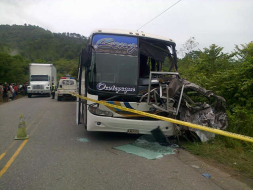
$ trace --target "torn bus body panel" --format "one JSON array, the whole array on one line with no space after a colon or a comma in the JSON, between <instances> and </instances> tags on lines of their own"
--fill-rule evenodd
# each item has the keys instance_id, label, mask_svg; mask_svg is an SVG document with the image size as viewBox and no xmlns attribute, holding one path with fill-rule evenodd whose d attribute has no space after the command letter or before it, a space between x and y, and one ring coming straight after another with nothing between
<instances>
[{"instance_id":1,"label":"torn bus body panel","mask_svg":"<svg viewBox=\"0 0 253 190\"><path fill-rule=\"evenodd\" d=\"M191 103L188 103L186 99L184 99L184 104L182 104L180 112L180 120L184 121L214 128L224 130L226 129L228 125L227 116L225 110L225 100L223 97L215 95L214 93L203 88L199 87L199 86L184 79L183 78L183 83L185 87L186 92L188 90L193 91L197 93L195 96L201 95L205 97L209 100L210 104L209 104L205 102L197 102L191 101ZM189 130L194 132L198 135L202 142L205 142L216 136L212 133L192 128L186 128L181 126L179 127L185 130ZM189 95L187 98L189 99Z\"/></svg>"},{"instance_id":2,"label":"torn bus body panel","mask_svg":"<svg viewBox=\"0 0 253 190\"><path fill-rule=\"evenodd\" d=\"M150 75L150 80L148 93L144 94L141 98L141 100L146 100L148 104L152 105L155 110L153 111L159 110L159 114L165 116L196 124L210 127L218 129L225 130L228 125L227 116L225 110L225 98L215 95L214 93L186 80L179 77L178 73L166 72L152 72ZM186 131L194 132L199 138L203 142L207 141L211 139L215 136L214 134L196 129L178 125L177 127L181 132L183 134L190 134ZM151 89L151 80L154 80L154 77L156 77L159 84L155 88Z\"/></svg>"}]
</instances>

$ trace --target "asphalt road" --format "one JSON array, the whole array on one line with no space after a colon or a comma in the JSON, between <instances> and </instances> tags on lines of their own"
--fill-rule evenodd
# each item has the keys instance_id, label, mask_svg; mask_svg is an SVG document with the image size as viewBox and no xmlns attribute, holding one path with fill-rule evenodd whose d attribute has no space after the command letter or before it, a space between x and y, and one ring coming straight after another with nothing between
<instances>
[{"instance_id":1,"label":"asphalt road","mask_svg":"<svg viewBox=\"0 0 253 190\"><path fill-rule=\"evenodd\" d=\"M84 127L75 125L75 102L67 101L59 102L48 97L36 97L30 98L24 97L20 99L0 105L0 190L30 190L51 189L55 190L62 189L90 189L94 190L105 189L115 190L134 189L156 190L173 189L237 189L251 189L245 184L236 180L229 174L223 172L216 168L206 164L194 156L179 148L176 154L172 155L168 155L156 160L150 160L120 151L112 148L114 147L134 142L139 136L119 133L108 133L86 132ZM15 141L14 138L18 131L19 118L21 114L24 114L27 127L27 133L30 138L26 141ZM208 179L201 174L207 173L212 176ZM88 139L88 142L81 142L82 138Z\"/></svg>"}]
</instances>

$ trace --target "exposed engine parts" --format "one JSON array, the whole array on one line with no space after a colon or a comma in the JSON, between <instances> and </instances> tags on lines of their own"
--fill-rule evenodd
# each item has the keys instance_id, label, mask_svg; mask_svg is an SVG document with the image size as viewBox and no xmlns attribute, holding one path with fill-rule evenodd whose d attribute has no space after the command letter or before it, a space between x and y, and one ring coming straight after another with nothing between
<instances>
[{"instance_id":1,"label":"exposed engine parts","mask_svg":"<svg viewBox=\"0 0 253 190\"><path fill-rule=\"evenodd\" d=\"M141 97L140 102L145 101L154 108L152 112L156 114L188 122L223 130L227 128L228 124L227 117L225 110L225 102L226 102L224 98L216 95L212 92L201 87L184 79L180 78L178 73L170 72L151 72L150 75L148 92ZM176 127L180 132L182 134L188 134L194 132L193 136L196 137L196 134L202 142L209 140L214 137L214 134L196 129L178 125Z\"/></svg>"}]
</instances>

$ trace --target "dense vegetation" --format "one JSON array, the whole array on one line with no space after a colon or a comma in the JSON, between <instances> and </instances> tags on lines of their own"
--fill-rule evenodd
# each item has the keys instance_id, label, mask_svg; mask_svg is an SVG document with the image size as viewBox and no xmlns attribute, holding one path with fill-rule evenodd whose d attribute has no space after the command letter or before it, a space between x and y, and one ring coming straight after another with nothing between
<instances>
[{"instance_id":1,"label":"dense vegetation","mask_svg":"<svg viewBox=\"0 0 253 190\"><path fill-rule=\"evenodd\" d=\"M253 136L253 101L252 97L253 91L253 41L247 44L239 46L235 46L235 51L230 54L222 52L223 48L213 44L208 48L204 48L203 51L199 50L194 51L194 50L187 52L183 59L179 60L179 71L183 77L207 89L211 90L217 94L225 98L227 103L227 113L229 117L229 126L228 130L246 135ZM229 139L230 146L238 146L242 144L237 141L233 141ZM242 143L245 145L253 148L252 143Z\"/></svg>"},{"instance_id":2,"label":"dense vegetation","mask_svg":"<svg viewBox=\"0 0 253 190\"><path fill-rule=\"evenodd\" d=\"M185 47L190 47L189 49L185 48L185 55L183 59L179 60L179 71L183 77L209 90L210 90L226 99L226 110L229 122L228 131L253 137L253 66L253 41L239 46L236 44L234 51L230 54L222 52L223 48L213 44L209 47L202 50L194 50L195 39L193 38L186 42ZM205 157L209 159L213 159L234 168L239 172L241 172L253 178L253 143L249 143L227 137L217 135L213 141L206 143L187 144L186 146L191 152Z\"/></svg>"},{"instance_id":3,"label":"dense vegetation","mask_svg":"<svg viewBox=\"0 0 253 190\"><path fill-rule=\"evenodd\" d=\"M77 71L78 59L81 48L87 44L87 38L79 34L73 33L53 33L37 26L28 25L0 25L0 58L1 62L0 69L0 82L25 82L28 78L28 70L29 63L52 63L56 66L58 73L58 78L65 75L69 73L73 76L77 76Z\"/></svg>"}]
</instances>

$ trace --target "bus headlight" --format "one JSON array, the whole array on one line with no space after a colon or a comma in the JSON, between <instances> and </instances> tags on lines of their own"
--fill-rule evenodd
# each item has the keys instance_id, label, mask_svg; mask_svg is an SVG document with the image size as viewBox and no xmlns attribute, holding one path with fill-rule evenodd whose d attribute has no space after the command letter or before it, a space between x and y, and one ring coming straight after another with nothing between
<instances>
[{"instance_id":1,"label":"bus headlight","mask_svg":"<svg viewBox=\"0 0 253 190\"><path fill-rule=\"evenodd\" d=\"M99 109L99 105L97 104L91 104L88 108L88 109L92 114L102 116L108 117L112 117L113 115L113 113L109 111L106 111Z\"/></svg>"}]
</instances>

